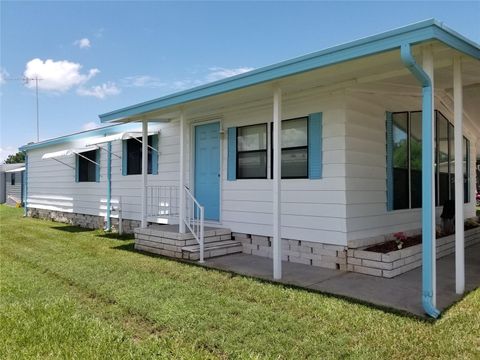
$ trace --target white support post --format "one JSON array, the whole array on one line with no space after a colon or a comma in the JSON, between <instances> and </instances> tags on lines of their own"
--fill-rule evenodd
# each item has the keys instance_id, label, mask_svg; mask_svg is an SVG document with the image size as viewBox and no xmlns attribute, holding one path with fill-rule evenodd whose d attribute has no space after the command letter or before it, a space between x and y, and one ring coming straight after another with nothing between
<instances>
[{"instance_id":1,"label":"white support post","mask_svg":"<svg viewBox=\"0 0 480 360\"><path fill-rule=\"evenodd\" d=\"M185 218L185 191L184 187L185 185L184 172L185 164L184 166L185 158L184 160L185 146L185 119L183 109L180 115L180 146L179 157L180 155L179 164L179 233L186 233Z\"/></svg>"},{"instance_id":2,"label":"white support post","mask_svg":"<svg viewBox=\"0 0 480 360\"><path fill-rule=\"evenodd\" d=\"M432 118L432 135L431 139L423 139L423 141L430 141L432 148L432 154L435 154L435 143L434 139L435 133L435 103L434 70L434 63L432 47L429 45L423 48L423 68L424 70L430 78L432 83L431 101L432 111L431 110ZM431 196L432 202L430 205L433 210L432 223L431 222L432 243L432 247L431 249L432 255L432 303L435 308L436 306L436 283L437 279L436 274L436 236L435 201L435 177L432 175L430 188L431 190ZM435 161L433 160L431 165L434 171ZM426 204L421 205L426 207Z\"/></svg>"},{"instance_id":3,"label":"white support post","mask_svg":"<svg viewBox=\"0 0 480 360\"><path fill-rule=\"evenodd\" d=\"M278 87L274 89L273 100L273 190L273 241L272 245L273 249L273 278L277 280L282 279L282 270L281 221L281 127L282 93L281 89Z\"/></svg>"},{"instance_id":4,"label":"white support post","mask_svg":"<svg viewBox=\"0 0 480 360\"><path fill-rule=\"evenodd\" d=\"M144 120L142 122L142 211L141 226L142 228L147 227L147 196L148 174L148 121Z\"/></svg>"},{"instance_id":5,"label":"white support post","mask_svg":"<svg viewBox=\"0 0 480 360\"><path fill-rule=\"evenodd\" d=\"M454 106L454 141L455 145L454 149L455 157L455 262L456 294L463 294L465 287L465 273L464 250L464 210L463 206L464 198L463 160L463 99L461 65L461 57L455 56L453 62L453 84Z\"/></svg>"}]
</instances>

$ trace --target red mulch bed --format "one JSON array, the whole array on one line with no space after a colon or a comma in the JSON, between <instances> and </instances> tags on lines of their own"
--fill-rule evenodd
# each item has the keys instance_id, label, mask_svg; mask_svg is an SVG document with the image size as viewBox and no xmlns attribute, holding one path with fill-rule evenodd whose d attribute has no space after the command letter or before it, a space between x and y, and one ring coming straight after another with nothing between
<instances>
[{"instance_id":1,"label":"red mulch bed","mask_svg":"<svg viewBox=\"0 0 480 360\"><path fill-rule=\"evenodd\" d=\"M396 240L391 240L384 243L374 245L365 249L364 251L368 251L380 253L387 253L399 250ZM403 239L403 244L402 249L417 245L422 243L422 236L420 233L419 235L408 237L404 240ZM465 224L465 230L469 230L478 227L478 225ZM452 233L450 234L443 234L439 236L437 234L437 238L440 238L454 234Z\"/></svg>"}]
</instances>

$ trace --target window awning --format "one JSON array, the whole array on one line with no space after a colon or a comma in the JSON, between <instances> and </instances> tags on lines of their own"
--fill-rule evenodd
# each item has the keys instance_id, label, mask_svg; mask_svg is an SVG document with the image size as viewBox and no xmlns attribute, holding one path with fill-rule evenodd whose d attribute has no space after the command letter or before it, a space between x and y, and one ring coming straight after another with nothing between
<instances>
[{"instance_id":1,"label":"window awning","mask_svg":"<svg viewBox=\"0 0 480 360\"><path fill-rule=\"evenodd\" d=\"M4 171L7 173L11 173L20 172L25 170L25 167L21 167L19 168L18 168L10 170Z\"/></svg>"},{"instance_id":2,"label":"window awning","mask_svg":"<svg viewBox=\"0 0 480 360\"><path fill-rule=\"evenodd\" d=\"M121 133L120 133L104 137L93 139L92 140L88 142L87 146L98 146L98 145L113 141L120 140L134 139L139 142L142 143L141 136L142 138L142 132L123 132ZM155 135L161 133L158 131L154 131L156 132L149 132L148 135ZM158 152L158 150L153 147L149 145L146 146L152 150Z\"/></svg>"},{"instance_id":3,"label":"window awning","mask_svg":"<svg viewBox=\"0 0 480 360\"><path fill-rule=\"evenodd\" d=\"M63 150L49 153L45 153L42 157L43 160L48 159L54 159L72 156L72 155L79 154L90 151L95 150L99 149L98 148L97 146L88 146L84 148L70 149Z\"/></svg>"},{"instance_id":4,"label":"window awning","mask_svg":"<svg viewBox=\"0 0 480 360\"><path fill-rule=\"evenodd\" d=\"M124 132L120 133L104 137L94 139L87 144L87 146L96 145L105 143L118 140L124 140L132 138L137 138L142 137L142 132ZM158 132L149 132L148 135L153 135L158 134Z\"/></svg>"},{"instance_id":5,"label":"window awning","mask_svg":"<svg viewBox=\"0 0 480 360\"><path fill-rule=\"evenodd\" d=\"M99 146L88 146L84 148L68 149L49 153L45 153L42 157L42 160L50 159L56 161L73 169L74 167L58 159L63 158L75 155L77 155L98 166L98 163L81 154L90 151L99 149Z\"/></svg>"}]
</instances>

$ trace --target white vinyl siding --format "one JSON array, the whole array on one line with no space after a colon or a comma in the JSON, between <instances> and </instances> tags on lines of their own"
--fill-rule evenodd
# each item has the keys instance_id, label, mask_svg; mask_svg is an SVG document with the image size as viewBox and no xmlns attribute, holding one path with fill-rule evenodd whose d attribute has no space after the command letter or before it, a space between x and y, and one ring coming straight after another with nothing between
<instances>
[{"instance_id":1,"label":"white vinyl siding","mask_svg":"<svg viewBox=\"0 0 480 360\"><path fill-rule=\"evenodd\" d=\"M22 172L14 172L12 173L5 173L6 175L6 200L8 203L12 203L12 200L9 200L9 196L12 196L20 201L22 201ZM11 180L12 176L15 176L15 184L13 185L11 184Z\"/></svg>"},{"instance_id":2,"label":"white vinyl siding","mask_svg":"<svg viewBox=\"0 0 480 360\"><path fill-rule=\"evenodd\" d=\"M347 221L348 240L367 238L395 232L421 228L421 209L407 209L387 212L386 197L386 158L385 115L387 111L415 111L422 107L419 98L409 98L398 96L375 94L350 93L347 98L346 115L347 119L346 160L347 189L346 193L347 203ZM465 218L475 216L475 210L473 200L469 204L465 204ZM475 176L472 169L475 164L475 152L470 157L470 182L474 182ZM450 118L451 111L437 101L435 107ZM473 144L475 139L467 128L464 134ZM438 224L442 207L437 207L436 211ZM472 146L470 151L475 151ZM470 189L474 188L470 183Z\"/></svg>"}]
</instances>

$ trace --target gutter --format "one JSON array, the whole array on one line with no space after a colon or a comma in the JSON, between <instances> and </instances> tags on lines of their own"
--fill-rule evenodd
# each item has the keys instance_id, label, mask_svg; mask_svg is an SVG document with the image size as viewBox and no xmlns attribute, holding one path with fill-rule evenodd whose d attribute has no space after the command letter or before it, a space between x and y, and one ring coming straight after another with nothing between
<instances>
[{"instance_id":1,"label":"gutter","mask_svg":"<svg viewBox=\"0 0 480 360\"><path fill-rule=\"evenodd\" d=\"M433 236L435 236L433 224L435 219L434 217L433 196L431 186L434 173L433 170L433 147L431 141L433 138L433 121L432 123L433 111L432 97L433 91L432 80L422 67L417 64L412 54L410 42L401 45L400 53L402 61L415 78L419 81L422 86L422 194L422 304L426 313L433 318L437 318L441 314L434 304L434 283L436 279L434 276L434 261L436 261L436 256L434 256L434 243Z\"/></svg>"}]
</instances>

